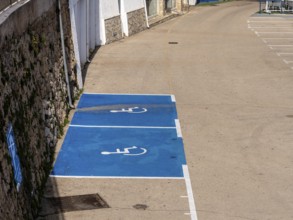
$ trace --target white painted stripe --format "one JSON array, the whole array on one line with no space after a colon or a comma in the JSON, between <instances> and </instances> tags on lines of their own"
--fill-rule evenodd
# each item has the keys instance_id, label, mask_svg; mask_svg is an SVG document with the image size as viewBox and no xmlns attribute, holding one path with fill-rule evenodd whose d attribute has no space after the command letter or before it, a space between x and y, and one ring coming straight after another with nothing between
<instances>
[{"instance_id":1,"label":"white painted stripe","mask_svg":"<svg viewBox=\"0 0 293 220\"><path fill-rule=\"evenodd\" d=\"M293 45L267 45L270 47L293 47Z\"/></svg>"},{"instance_id":2,"label":"white painted stripe","mask_svg":"<svg viewBox=\"0 0 293 220\"><path fill-rule=\"evenodd\" d=\"M249 20L248 23L271 23L269 22L276 23L274 22L283 23L292 23L292 21L288 20L281 20L277 21L271 20L265 20L261 21L259 20L257 21Z\"/></svg>"},{"instance_id":3,"label":"white painted stripe","mask_svg":"<svg viewBox=\"0 0 293 220\"><path fill-rule=\"evenodd\" d=\"M293 53L277 53L278 56L282 56L293 55Z\"/></svg>"},{"instance_id":4,"label":"white painted stripe","mask_svg":"<svg viewBox=\"0 0 293 220\"><path fill-rule=\"evenodd\" d=\"M255 26L251 27L253 26L248 26L248 28L252 28L263 29L283 29L284 27L284 29L288 28L289 29L293 29L293 27L291 26L283 26L277 27L279 26L272 27L266 26L268 27L261 26L263 27L257 26Z\"/></svg>"},{"instance_id":5,"label":"white painted stripe","mask_svg":"<svg viewBox=\"0 0 293 220\"><path fill-rule=\"evenodd\" d=\"M55 178L65 178L82 179L176 179L181 180L185 178L183 177L141 177L123 176L70 176L54 175L50 175L50 177Z\"/></svg>"},{"instance_id":6,"label":"white painted stripe","mask_svg":"<svg viewBox=\"0 0 293 220\"><path fill-rule=\"evenodd\" d=\"M134 96L173 96L170 94L130 94L122 93L118 94L110 93L93 93L85 92L82 94L95 95L119 95Z\"/></svg>"},{"instance_id":7,"label":"white painted stripe","mask_svg":"<svg viewBox=\"0 0 293 220\"><path fill-rule=\"evenodd\" d=\"M293 38L262 38L265 40L293 40Z\"/></svg>"},{"instance_id":8,"label":"white painted stripe","mask_svg":"<svg viewBox=\"0 0 293 220\"><path fill-rule=\"evenodd\" d=\"M89 128L126 128L143 129L177 129L177 127L161 127L145 126L106 126L90 125L77 125L71 124L68 126L72 127Z\"/></svg>"},{"instance_id":9,"label":"white painted stripe","mask_svg":"<svg viewBox=\"0 0 293 220\"><path fill-rule=\"evenodd\" d=\"M262 34L293 34L293 32L257 32L255 33Z\"/></svg>"},{"instance_id":10,"label":"white painted stripe","mask_svg":"<svg viewBox=\"0 0 293 220\"><path fill-rule=\"evenodd\" d=\"M251 19L263 19L267 20L276 19L285 19L282 17L251 17Z\"/></svg>"},{"instance_id":11,"label":"white painted stripe","mask_svg":"<svg viewBox=\"0 0 293 220\"><path fill-rule=\"evenodd\" d=\"M175 123L176 127L177 135L179 138L182 138L182 133L180 123L178 119L175 119Z\"/></svg>"},{"instance_id":12,"label":"white painted stripe","mask_svg":"<svg viewBox=\"0 0 293 220\"><path fill-rule=\"evenodd\" d=\"M179 196L182 198L188 198L188 196Z\"/></svg>"},{"instance_id":13,"label":"white painted stripe","mask_svg":"<svg viewBox=\"0 0 293 220\"><path fill-rule=\"evenodd\" d=\"M188 196L189 204L191 219L192 220L198 220L197 216L195 203L193 194L191 182L189 173L187 165L182 165L184 177L186 185L187 192Z\"/></svg>"},{"instance_id":14,"label":"white painted stripe","mask_svg":"<svg viewBox=\"0 0 293 220\"><path fill-rule=\"evenodd\" d=\"M175 96L173 95L171 95L171 98L172 102L176 102Z\"/></svg>"},{"instance_id":15,"label":"white painted stripe","mask_svg":"<svg viewBox=\"0 0 293 220\"><path fill-rule=\"evenodd\" d=\"M287 64L293 63L293 61L289 61L285 59L282 60Z\"/></svg>"}]
</instances>

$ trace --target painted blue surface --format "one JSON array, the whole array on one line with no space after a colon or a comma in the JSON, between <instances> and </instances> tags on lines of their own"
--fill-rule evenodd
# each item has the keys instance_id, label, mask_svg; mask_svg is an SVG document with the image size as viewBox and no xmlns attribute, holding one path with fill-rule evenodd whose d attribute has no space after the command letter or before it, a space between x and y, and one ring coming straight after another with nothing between
<instances>
[{"instance_id":1,"label":"painted blue surface","mask_svg":"<svg viewBox=\"0 0 293 220\"><path fill-rule=\"evenodd\" d=\"M17 190L19 190L19 188L22 182L22 175L20 163L19 158L17 152L17 146L16 146L14 134L13 129L11 124L10 124L6 133L6 138L10 156L11 156L13 169L14 173L14 178L17 185Z\"/></svg>"},{"instance_id":2,"label":"painted blue surface","mask_svg":"<svg viewBox=\"0 0 293 220\"><path fill-rule=\"evenodd\" d=\"M108 126L145 126L168 127L175 127L174 119L177 119L177 115L175 103L171 99L170 95L161 96L159 95L118 95L96 94L83 94L78 105L76 112L72 120L72 125ZM127 112L130 108L134 112ZM126 110L123 113L122 109ZM142 111L146 110L146 112Z\"/></svg>"},{"instance_id":3,"label":"painted blue surface","mask_svg":"<svg viewBox=\"0 0 293 220\"><path fill-rule=\"evenodd\" d=\"M186 163L182 139L177 137L176 129L153 129L113 128L90 128L70 127L67 134L51 175L72 176L106 176L129 177L183 177L182 165ZM137 146L137 149L129 150L130 154L138 154L142 152L142 147L148 151L145 154L136 156L117 154L103 155L102 152L117 152L117 147L123 152L123 148Z\"/></svg>"}]
</instances>

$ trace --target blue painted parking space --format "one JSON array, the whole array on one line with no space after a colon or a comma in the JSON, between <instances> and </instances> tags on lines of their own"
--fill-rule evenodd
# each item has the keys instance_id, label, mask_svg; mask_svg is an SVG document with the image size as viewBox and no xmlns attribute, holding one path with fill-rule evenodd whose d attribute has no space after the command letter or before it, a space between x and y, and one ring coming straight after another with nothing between
<instances>
[{"instance_id":1,"label":"blue painted parking space","mask_svg":"<svg viewBox=\"0 0 293 220\"><path fill-rule=\"evenodd\" d=\"M120 95L98 94L83 94L81 97L72 121L72 125L93 126L142 126L165 127L175 127L175 123L174 120L177 119L177 115L174 97L170 95Z\"/></svg>"},{"instance_id":2,"label":"blue painted parking space","mask_svg":"<svg viewBox=\"0 0 293 220\"><path fill-rule=\"evenodd\" d=\"M183 146L182 139L177 137L176 129L146 129L124 128L102 128L70 127L68 131L60 152L56 161L52 174L56 176L67 176L112 177L183 177L182 165L186 164L185 156Z\"/></svg>"}]
</instances>

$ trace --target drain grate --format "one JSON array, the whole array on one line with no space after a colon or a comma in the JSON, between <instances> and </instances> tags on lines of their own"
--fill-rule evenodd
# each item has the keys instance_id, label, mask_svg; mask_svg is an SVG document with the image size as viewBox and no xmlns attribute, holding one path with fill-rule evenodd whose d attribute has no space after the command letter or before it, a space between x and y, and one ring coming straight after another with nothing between
<instances>
[{"instance_id":1,"label":"drain grate","mask_svg":"<svg viewBox=\"0 0 293 220\"><path fill-rule=\"evenodd\" d=\"M45 216L56 214L67 212L76 211L88 210L106 208L110 208L110 206L98 195L100 194L89 194L85 195L70 196L64 197L54 197L44 198L42 202L42 210L40 214L40 216L44 217Z\"/></svg>"}]
</instances>

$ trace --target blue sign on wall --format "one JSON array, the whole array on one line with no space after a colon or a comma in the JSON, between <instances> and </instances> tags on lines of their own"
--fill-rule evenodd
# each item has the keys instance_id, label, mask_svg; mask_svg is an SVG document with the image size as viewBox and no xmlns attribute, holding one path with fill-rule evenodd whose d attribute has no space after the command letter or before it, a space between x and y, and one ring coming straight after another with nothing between
<instances>
[{"instance_id":1,"label":"blue sign on wall","mask_svg":"<svg viewBox=\"0 0 293 220\"><path fill-rule=\"evenodd\" d=\"M19 158L17 152L17 147L15 141L12 125L10 124L7 131L6 135L9 152L10 156L11 156L13 169L14 173L14 178L17 185L17 191L19 191L20 186L22 182L22 175Z\"/></svg>"}]
</instances>

